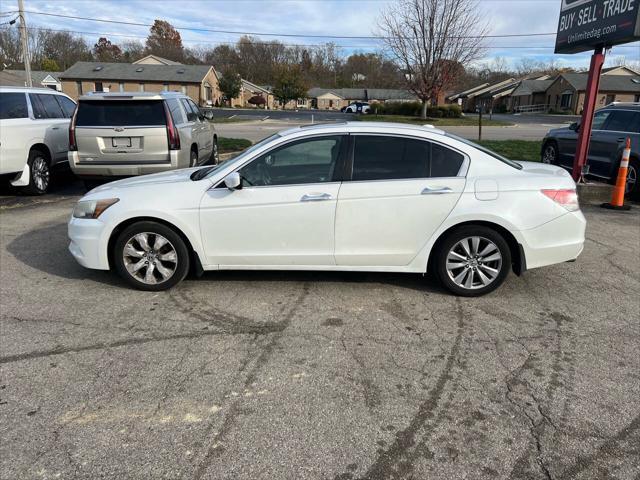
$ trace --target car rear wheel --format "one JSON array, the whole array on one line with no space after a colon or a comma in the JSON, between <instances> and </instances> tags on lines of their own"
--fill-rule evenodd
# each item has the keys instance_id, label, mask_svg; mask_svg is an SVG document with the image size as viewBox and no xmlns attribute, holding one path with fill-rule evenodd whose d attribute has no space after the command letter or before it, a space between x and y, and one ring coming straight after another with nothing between
<instances>
[{"instance_id":1,"label":"car rear wheel","mask_svg":"<svg viewBox=\"0 0 640 480\"><path fill-rule=\"evenodd\" d=\"M638 175L640 166L638 160L634 159L630 159L628 168L626 186L626 193L629 198L634 199L640 199L640 185L638 185Z\"/></svg>"},{"instance_id":2,"label":"car rear wheel","mask_svg":"<svg viewBox=\"0 0 640 480\"><path fill-rule=\"evenodd\" d=\"M193 150L191 150L190 155L190 162L189 167L194 167L197 165L198 161L198 155L197 151Z\"/></svg>"},{"instance_id":3,"label":"car rear wheel","mask_svg":"<svg viewBox=\"0 0 640 480\"><path fill-rule=\"evenodd\" d=\"M113 258L116 269L122 278L130 285L137 289L149 291L157 291L169 289L184 279L188 272L190 263L188 249L183 239L172 229L165 225L155 222L146 221L133 224L124 230L118 237L114 245Z\"/></svg>"},{"instance_id":4,"label":"car rear wheel","mask_svg":"<svg viewBox=\"0 0 640 480\"><path fill-rule=\"evenodd\" d=\"M31 195L42 195L46 193L50 184L51 175L49 163L46 155L41 151L37 149L34 149L29 152L28 162L30 173L29 180L29 184L23 188L24 192Z\"/></svg>"},{"instance_id":5,"label":"car rear wheel","mask_svg":"<svg viewBox=\"0 0 640 480\"><path fill-rule=\"evenodd\" d=\"M558 148L556 142L546 142L543 148L541 161L544 163L551 164L558 164Z\"/></svg>"},{"instance_id":6,"label":"car rear wheel","mask_svg":"<svg viewBox=\"0 0 640 480\"><path fill-rule=\"evenodd\" d=\"M511 255L509 247L504 238L494 230L487 227L470 225L461 227L453 231L444 239L436 253L435 264L436 272L443 286L456 295L471 297L484 295L498 288L503 282L511 267Z\"/></svg>"}]
</instances>

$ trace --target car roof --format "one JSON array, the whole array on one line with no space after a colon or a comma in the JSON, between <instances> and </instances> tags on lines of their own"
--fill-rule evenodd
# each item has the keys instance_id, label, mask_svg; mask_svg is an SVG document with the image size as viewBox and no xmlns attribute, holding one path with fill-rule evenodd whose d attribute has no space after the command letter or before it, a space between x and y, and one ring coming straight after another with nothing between
<instances>
[{"instance_id":1,"label":"car roof","mask_svg":"<svg viewBox=\"0 0 640 480\"><path fill-rule=\"evenodd\" d=\"M636 110L640 111L640 102L613 102L609 104L603 107L603 108L612 109L618 109L631 110L636 111Z\"/></svg>"},{"instance_id":2,"label":"car roof","mask_svg":"<svg viewBox=\"0 0 640 480\"><path fill-rule=\"evenodd\" d=\"M80 97L79 100L161 100L167 98L187 98L188 96L180 92L162 91L164 92L90 92Z\"/></svg>"},{"instance_id":3,"label":"car roof","mask_svg":"<svg viewBox=\"0 0 640 480\"><path fill-rule=\"evenodd\" d=\"M355 132L390 133L428 133L441 135L445 135L444 131L436 128L429 124L419 125L391 122L378 122L357 121L353 122L335 122L321 123L296 127L279 132L280 136L287 136L305 132L305 133L342 132L346 133Z\"/></svg>"},{"instance_id":4,"label":"car roof","mask_svg":"<svg viewBox=\"0 0 640 480\"><path fill-rule=\"evenodd\" d=\"M55 90L45 87L29 87L7 86L0 86L0 92L17 93L27 93L31 92L46 93L65 95L63 92Z\"/></svg>"}]
</instances>

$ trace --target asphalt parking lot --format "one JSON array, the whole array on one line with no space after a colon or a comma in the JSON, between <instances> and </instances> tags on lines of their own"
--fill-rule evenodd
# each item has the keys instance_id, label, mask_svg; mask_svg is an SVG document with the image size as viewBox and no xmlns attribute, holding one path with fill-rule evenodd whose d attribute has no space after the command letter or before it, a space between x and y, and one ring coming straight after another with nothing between
<instances>
[{"instance_id":1,"label":"asphalt parking lot","mask_svg":"<svg viewBox=\"0 0 640 480\"><path fill-rule=\"evenodd\" d=\"M359 273L218 272L187 280L170 292L146 293L126 289L114 274L81 269L67 251L66 222L81 190L77 182L69 182L38 199L5 195L0 200L0 479L110 478L147 479L635 479L640 478L640 205L625 214L587 206L588 229L585 250L577 262L527 272L523 277L510 276L503 288L481 299L455 299L421 276Z\"/></svg>"}]
</instances>

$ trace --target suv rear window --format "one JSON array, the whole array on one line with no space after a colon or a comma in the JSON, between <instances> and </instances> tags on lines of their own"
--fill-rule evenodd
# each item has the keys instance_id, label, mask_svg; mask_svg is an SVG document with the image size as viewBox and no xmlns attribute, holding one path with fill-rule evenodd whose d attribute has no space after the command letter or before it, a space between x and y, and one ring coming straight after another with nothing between
<instances>
[{"instance_id":1,"label":"suv rear window","mask_svg":"<svg viewBox=\"0 0 640 480\"><path fill-rule=\"evenodd\" d=\"M28 118L28 111L25 93L20 93L4 92L0 94L0 119L7 119Z\"/></svg>"},{"instance_id":2,"label":"suv rear window","mask_svg":"<svg viewBox=\"0 0 640 480\"><path fill-rule=\"evenodd\" d=\"M162 100L112 100L104 101L84 100L79 102L76 124L78 127L87 126L105 127L112 126L164 126L166 122L165 112Z\"/></svg>"}]
</instances>

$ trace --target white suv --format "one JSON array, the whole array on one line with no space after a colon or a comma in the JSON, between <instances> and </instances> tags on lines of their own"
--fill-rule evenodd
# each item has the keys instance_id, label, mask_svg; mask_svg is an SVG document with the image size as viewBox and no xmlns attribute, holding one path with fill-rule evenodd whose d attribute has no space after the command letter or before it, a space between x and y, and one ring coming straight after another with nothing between
<instances>
[{"instance_id":1,"label":"white suv","mask_svg":"<svg viewBox=\"0 0 640 480\"><path fill-rule=\"evenodd\" d=\"M13 186L20 187L27 193L38 195L46 193L50 183L52 166L59 162L67 162L68 142L68 126L76 106L75 102L63 93L46 88L0 87L0 175L9 180Z\"/></svg>"}]
</instances>

